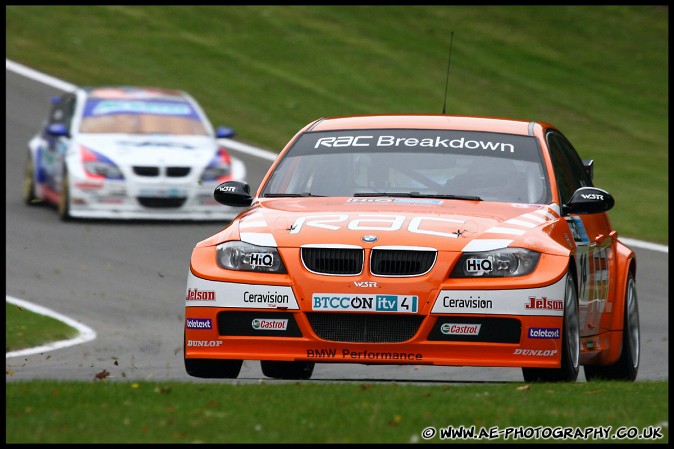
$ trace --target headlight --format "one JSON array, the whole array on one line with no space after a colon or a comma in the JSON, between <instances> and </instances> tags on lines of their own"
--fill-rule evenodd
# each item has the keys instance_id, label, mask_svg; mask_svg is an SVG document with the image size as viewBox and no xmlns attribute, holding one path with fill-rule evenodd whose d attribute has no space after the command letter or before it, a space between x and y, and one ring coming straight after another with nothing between
<instances>
[{"instance_id":1,"label":"headlight","mask_svg":"<svg viewBox=\"0 0 674 449\"><path fill-rule=\"evenodd\" d=\"M120 180L124 179L124 175L116 164L112 160L100 153L80 145L80 149L83 167L86 173L90 176L96 178L100 178Z\"/></svg>"},{"instance_id":2,"label":"headlight","mask_svg":"<svg viewBox=\"0 0 674 449\"><path fill-rule=\"evenodd\" d=\"M278 252L276 248L259 246L254 245L239 241L229 241L221 244L217 246L216 255L218 265L225 269L245 271L264 272L283 273L287 272Z\"/></svg>"},{"instance_id":3,"label":"headlight","mask_svg":"<svg viewBox=\"0 0 674 449\"><path fill-rule=\"evenodd\" d=\"M520 276L528 274L532 272L536 266L540 257L540 253L534 251L521 248L505 248L503 249L477 253L466 253L461 256L450 277L458 278L471 277L478 277L482 278L491 277L503 277Z\"/></svg>"},{"instance_id":4,"label":"headlight","mask_svg":"<svg viewBox=\"0 0 674 449\"><path fill-rule=\"evenodd\" d=\"M228 179L231 173L231 159L228 153L224 148L220 147L215 155L203 172L199 181L216 181L223 182Z\"/></svg>"},{"instance_id":5,"label":"headlight","mask_svg":"<svg viewBox=\"0 0 674 449\"><path fill-rule=\"evenodd\" d=\"M102 161L86 161L82 164L84 165L84 170L91 175L96 176L101 176L107 179L123 179L124 177L122 173L119 169L115 164Z\"/></svg>"}]
</instances>

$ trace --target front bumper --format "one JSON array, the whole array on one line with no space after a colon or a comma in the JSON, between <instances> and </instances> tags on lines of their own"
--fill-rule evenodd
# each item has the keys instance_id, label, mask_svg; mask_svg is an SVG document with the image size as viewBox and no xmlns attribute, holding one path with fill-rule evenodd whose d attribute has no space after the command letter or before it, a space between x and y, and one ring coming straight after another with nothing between
<instances>
[{"instance_id":1,"label":"front bumper","mask_svg":"<svg viewBox=\"0 0 674 449\"><path fill-rule=\"evenodd\" d=\"M427 298L420 296L416 313L408 313L401 307L375 312L378 296L390 301L393 295L373 295L373 306L367 310L340 308L340 304L353 303L355 296L366 304L369 295L337 297L323 301L295 295L292 287L204 280L190 272L187 283L185 325L185 358L296 361L309 361L325 363L399 364L459 366L523 367L555 368L560 366L562 342L563 310L539 302L540 308L528 307L538 298L563 298L565 277L543 287L502 290L433 290ZM333 310L326 310L325 304L333 304Z\"/></svg>"}]
</instances>

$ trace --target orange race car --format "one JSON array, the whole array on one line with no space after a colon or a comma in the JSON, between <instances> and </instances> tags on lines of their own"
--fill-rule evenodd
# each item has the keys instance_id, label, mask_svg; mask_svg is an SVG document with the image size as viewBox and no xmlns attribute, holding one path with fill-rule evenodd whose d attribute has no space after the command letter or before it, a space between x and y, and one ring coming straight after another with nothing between
<instances>
[{"instance_id":1,"label":"orange race car","mask_svg":"<svg viewBox=\"0 0 674 449\"><path fill-rule=\"evenodd\" d=\"M214 190L215 199L226 206L248 207L222 231L196 244L191 257L185 297L184 360L188 375L203 378L237 378L244 360L260 360L264 376L282 379L310 379L315 363L521 367L525 381L576 381L582 364L586 379L636 380L640 352L635 253L620 241L606 214L615 204L611 194L592 185L593 162L581 159L567 138L551 124L498 118L439 115L374 115L318 119L301 129L278 156L255 194L244 181L225 181Z\"/></svg>"}]
</instances>

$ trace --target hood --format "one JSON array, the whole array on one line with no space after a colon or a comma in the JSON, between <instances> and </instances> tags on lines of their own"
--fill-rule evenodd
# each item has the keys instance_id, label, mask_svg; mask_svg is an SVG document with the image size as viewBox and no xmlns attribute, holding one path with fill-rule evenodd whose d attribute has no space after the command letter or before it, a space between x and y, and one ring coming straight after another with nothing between
<instances>
[{"instance_id":1,"label":"hood","mask_svg":"<svg viewBox=\"0 0 674 449\"><path fill-rule=\"evenodd\" d=\"M95 135L90 134L77 136L76 143L107 157L119 165L153 165L178 164L187 166L204 165L208 164L215 154L217 147L217 142L212 137L204 136L195 136L119 134L107 134Z\"/></svg>"},{"instance_id":2,"label":"hood","mask_svg":"<svg viewBox=\"0 0 674 449\"><path fill-rule=\"evenodd\" d=\"M238 225L241 240L261 246L296 247L303 245L356 245L360 247L387 246L411 246L432 248L442 251L482 251L507 247L514 241L534 232L539 232L548 223L559 218L555 205L550 206L437 199L409 198L313 198L261 199L246 213L241 216Z\"/></svg>"}]
</instances>

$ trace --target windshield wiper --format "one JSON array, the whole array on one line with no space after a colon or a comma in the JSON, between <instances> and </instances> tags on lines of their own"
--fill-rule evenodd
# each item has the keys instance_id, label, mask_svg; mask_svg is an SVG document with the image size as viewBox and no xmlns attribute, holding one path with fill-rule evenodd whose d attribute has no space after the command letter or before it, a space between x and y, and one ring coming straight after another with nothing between
<instances>
[{"instance_id":1,"label":"windshield wiper","mask_svg":"<svg viewBox=\"0 0 674 449\"><path fill-rule=\"evenodd\" d=\"M355 193L353 197L397 197L420 198L428 198L451 199L478 201L483 201L479 196L463 195L437 194L422 194L418 192L373 192L371 193Z\"/></svg>"},{"instance_id":2,"label":"windshield wiper","mask_svg":"<svg viewBox=\"0 0 674 449\"><path fill-rule=\"evenodd\" d=\"M265 193L262 197L269 198L292 197L324 197L324 195L317 195L307 192L303 192L305 193Z\"/></svg>"}]
</instances>

